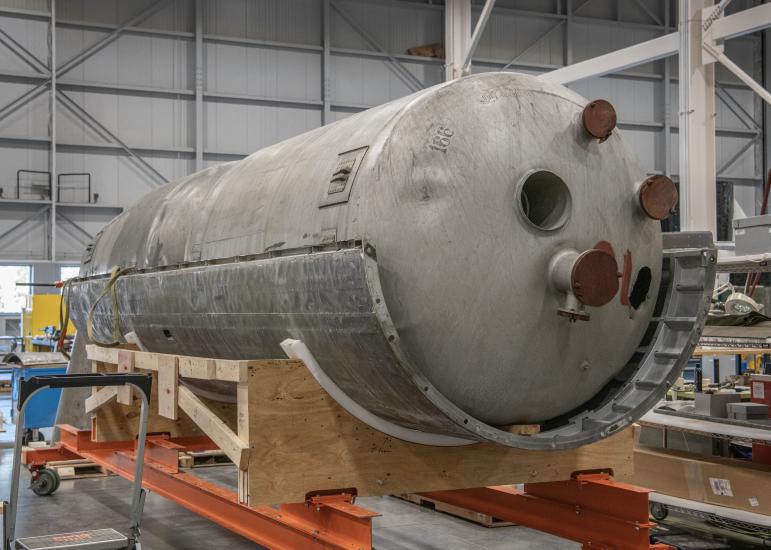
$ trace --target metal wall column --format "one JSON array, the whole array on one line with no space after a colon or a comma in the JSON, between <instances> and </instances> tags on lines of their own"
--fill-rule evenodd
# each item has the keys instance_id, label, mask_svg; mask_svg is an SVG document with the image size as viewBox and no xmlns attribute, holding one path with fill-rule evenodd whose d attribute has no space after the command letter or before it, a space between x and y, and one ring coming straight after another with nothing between
<instances>
[{"instance_id":1,"label":"metal wall column","mask_svg":"<svg viewBox=\"0 0 771 550\"><path fill-rule=\"evenodd\" d=\"M471 38L471 0L446 0L444 18L445 42L445 81L453 80L462 76L465 58L468 51Z\"/></svg>"},{"instance_id":2,"label":"metal wall column","mask_svg":"<svg viewBox=\"0 0 771 550\"><path fill-rule=\"evenodd\" d=\"M681 222L681 231L708 230L716 235L716 176L715 153L715 121L714 64L702 62L703 51L702 44L703 25L702 10L712 5L711 0L680 0L679 9L679 122L679 166Z\"/></svg>"},{"instance_id":3,"label":"metal wall column","mask_svg":"<svg viewBox=\"0 0 771 550\"><path fill-rule=\"evenodd\" d=\"M766 174L771 170L771 106L763 101L762 108L762 124L763 146L762 150L763 158L763 173ZM771 30L767 30L762 33L762 71L763 85L767 90L771 89ZM761 200L761 193L758 193L757 203Z\"/></svg>"},{"instance_id":4,"label":"metal wall column","mask_svg":"<svg viewBox=\"0 0 771 550\"><path fill-rule=\"evenodd\" d=\"M321 74L322 78L321 87L322 99L323 103L322 108L322 126L331 122L331 29L330 25L331 9L330 0L322 0L322 34L323 48L321 60L322 64Z\"/></svg>"},{"instance_id":5,"label":"metal wall column","mask_svg":"<svg viewBox=\"0 0 771 550\"><path fill-rule=\"evenodd\" d=\"M195 165L196 171L203 170L203 164L204 134L203 121L204 117L203 108L203 79L204 81L203 68L204 62L203 57L204 53L203 44L203 4L202 0L195 0L195 111Z\"/></svg>"},{"instance_id":6,"label":"metal wall column","mask_svg":"<svg viewBox=\"0 0 771 550\"><path fill-rule=\"evenodd\" d=\"M56 128L57 110L57 97L56 22L56 0L50 0L49 60L50 66L50 121L49 125L50 137L50 197L51 202L50 217L51 230L50 241L50 258L52 262L56 262L57 215L57 189L58 185L57 178L57 132Z\"/></svg>"}]
</instances>

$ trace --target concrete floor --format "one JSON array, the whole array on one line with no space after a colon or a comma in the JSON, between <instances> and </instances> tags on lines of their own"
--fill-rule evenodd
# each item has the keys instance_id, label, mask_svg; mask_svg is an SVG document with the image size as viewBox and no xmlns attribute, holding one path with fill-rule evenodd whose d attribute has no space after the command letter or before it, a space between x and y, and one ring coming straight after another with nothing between
<instances>
[{"instance_id":1,"label":"concrete floor","mask_svg":"<svg viewBox=\"0 0 771 550\"><path fill-rule=\"evenodd\" d=\"M479 549L514 550L543 549L578 549L579 545L522 527L487 528L390 497L358 499L357 503L366 508L380 512L382 516L373 520L373 535L375 548L384 550ZM129 483L118 476L62 481L59 491L49 497L37 497L27 488L28 478L25 470L23 475L17 532L20 537L105 527L111 527L122 532L126 531L130 501ZM150 494L147 499L142 527L144 547L154 550L207 548L254 549L256 545L154 494ZM232 466L194 469L195 474L224 485L232 485L234 471ZM0 499L6 499L9 491L12 453L3 449L0 453Z\"/></svg>"}]
</instances>

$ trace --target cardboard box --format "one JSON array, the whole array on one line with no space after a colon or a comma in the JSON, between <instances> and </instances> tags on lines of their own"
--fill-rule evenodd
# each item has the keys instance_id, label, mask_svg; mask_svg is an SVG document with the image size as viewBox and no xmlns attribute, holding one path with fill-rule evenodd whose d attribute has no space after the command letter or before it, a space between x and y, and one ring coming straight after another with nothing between
<instances>
[{"instance_id":1,"label":"cardboard box","mask_svg":"<svg viewBox=\"0 0 771 550\"><path fill-rule=\"evenodd\" d=\"M771 515L771 466L724 458L706 458L670 450L638 448L634 453L634 473L629 482L663 494L756 513Z\"/></svg>"}]
</instances>

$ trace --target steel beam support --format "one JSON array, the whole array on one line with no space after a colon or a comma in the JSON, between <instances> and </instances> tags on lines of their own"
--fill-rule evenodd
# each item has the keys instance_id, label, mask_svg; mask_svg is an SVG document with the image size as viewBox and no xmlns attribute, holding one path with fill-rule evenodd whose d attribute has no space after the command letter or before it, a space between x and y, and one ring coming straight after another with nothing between
<instances>
[{"instance_id":1,"label":"steel beam support","mask_svg":"<svg viewBox=\"0 0 771 550\"><path fill-rule=\"evenodd\" d=\"M413 92L421 90L424 86L422 82L407 69L394 55L389 52L367 31L363 28L334 0L330 0L331 6L364 40L369 46L385 54L388 59L387 65L398 78L403 81L408 88Z\"/></svg>"},{"instance_id":2,"label":"steel beam support","mask_svg":"<svg viewBox=\"0 0 771 550\"><path fill-rule=\"evenodd\" d=\"M472 59L489 19L496 0L485 0L485 2L476 25L470 39L470 43L464 56L463 69L462 68L463 75L470 74Z\"/></svg>"},{"instance_id":3,"label":"steel beam support","mask_svg":"<svg viewBox=\"0 0 771 550\"><path fill-rule=\"evenodd\" d=\"M610 73L622 71L633 67L672 55L677 52L679 42L677 33L672 33L657 38L584 61L577 63L540 75L543 80L561 84L566 84L590 78L602 76Z\"/></svg>"},{"instance_id":4,"label":"steel beam support","mask_svg":"<svg viewBox=\"0 0 771 550\"><path fill-rule=\"evenodd\" d=\"M42 207L15 224L10 228L4 231L0 236L0 241L1 241L28 222L34 219L42 214L46 212L50 209L50 205L47 204Z\"/></svg>"},{"instance_id":5,"label":"steel beam support","mask_svg":"<svg viewBox=\"0 0 771 550\"><path fill-rule=\"evenodd\" d=\"M664 60L663 92L664 116L664 137L663 141L664 153L664 175L672 178L672 111L671 88L671 58L667 56ZM671 11L671 0L664 0L664 24L667 29L670 25Z\"/></svg>"},{"instance_id":6,"label":"steel beam support","mask_svg":"<svg viewBox=\"0 0 771 550\"><path fill-rule=\"evenodd\" d=\"M754 146L759 142L761 138L760 132L758 135L751 139L745 144L733 155L720 166L716 171L716 177L722 176L725 171L729 168L744 155L744 153Z\"/></svg>"},{"instance_id":7,"label":"steel beam support","mask_svg":"<svg viewBox=\"0 0 771 550\"><path fill-rule=\"evenodd\" d=\"M59 69L60 76L70 71L87 59L100 51L119 38L122 33L128 28L139 24L170 4L171 0L158 0L124 23L115 29L106 36L100 39L65 62Z\"/></svg>"},{"instance_id":8,"label":"steel beam support","mask_svg":"<svg viewBox=\"0 0 771 550\"><path fill-rule=\"evenodd\" d=\"M371 520L379 514L352 504L353 496L345 493L310 497L307 502L281 505L276 509L269 506L250 507L239 503L237 493L178 470L178 452L200 447L200 438L167 438L157 437L148 438L148 449L142 481L143 487L262 546L273 548L301 548L311 550L372 550ZM73 454L91 461L133 482L135 462L134 441L98 442L91 441L91 431L79 430L67 425L59 425L61 439L59 447L63 456ZM51 449L43 450L40 457L36 448L25 452L24 463L39 467L52 453Z\"/></svg>"},{"instance_id":9,"label":"steel beam support","mask_svg":"<svg viewBox=\"0 0 771 550\"><path fill-rule=\"evenodd\" d=\"M50 257L52 262L56 262L57 238L57 193L55 189L57 185L57 88L56 84L58 74L57 63L56 24L56 0L50 0L49 56L50 84L50 102L49 111L50 121L49 126L50 144L49 153L50 157L49 166L51 181L51 214Z\"/></svg>"},{"instance_id":10,"label":"steel beam support","mask_svg":"<svg viewBox=\"0 0 771 550\"><path fill-rule=\"evenodd\" d=\"M563 39L563 66L568 66L573 65L573 49L572 51L573 39L574 15L575 12L573 0L565 0L566 12L565 28Z\"/></svg>"},{"instance_id":11,"label":"steel beam support","mask_svg":"<svg viewBox=\"0 0 771 550\"><path fill-rule=\"evenodd\" d=\"M195 165L196 171L203 170L203 164L204 132L203 124L204 119L203 98L204 65L203 32L203 4L202 0L195 0L195 113Z\"/></svg>"},{"instance_id":12,"label":"steel beam support","mask_svg":"<svg viewBox=\"0 0 771 550\"><path fill-rule=\"evenodd\" d=\"M128 28L141 22L169 3L170 0L160 0L155 4L150 6L122 25L116 28L107 36L101 39L94 44L73 57L57 69L60 75L73 69L114 41ZM36 86L26 91L0 109L0 120L5 118L43 93L51 84L51 79L50 77Z\"/></svg>"},{"instance_id":13,"label":"steel beam support","mask_svg":"<svg viewBox=\"0 0 771 550\"><path fill-rule=\"evenodd\" d=\"M68 223L77 230L84 236L87 238L87 242L93 241L95 237L77 223L67 216L61 212L57 212L57 216Z\"/></svg>"},{"instance_id":14,"label":"steel beam support","mask_svg":"<svg viewBox=\"0 0 771 550\"><path fill-rule=\"evenodd\" d=\"M746 128L760 131L760 126L754 119L746 110L723 86L716 84L715 91L717 99L720 99L724 106L732 112L736 117Z\"/></svg>"},{"instance_id":15,"label":"steel beam support","mask_svg":"<svg viewBox=\"0 0 771 550\"><path fill-rule=\"evenodd\" d=\"M712 0L679 0L679 133L680 213L681 231L709 230L716 235L716 209L715 120L714 65L705 61L703 54L703 11L712 5Z\"/></svg>"},{"instance_id":16,"label":"steel beam support","mask_svg":"<svg viewBox=\"0 0 771 550\"><path fill-rule=\"evenodd\" d=\"M63 92L59 93L64 105L81 120L90 126L98 133L114 141L137 165L152 177L151 183L157 187L162 184L168 182L168 179L159 172L148 162L136 153L116 135L102 124L82 107Z\"/></svg>"},{"instance_id":17,"label":"steel beam support","mask_svg":"<svg viewBox=\"0 0 771 550\"><path fill-rule=\"evenodd\" d=\"M566 22L565 20L558 22L547 31L533 41L521 51L510 61L503 66L500 70L505 70L513 65L536 46L551 35L555 31L561 28Z\"/></svg>"},{"instance_id":18,"label":"steel beam support","mask_svg":"<svg viewBox=\"0 0 771 550\"><path fill-rule=\"evenodd\" d=\"M764 143L762 148L763 166L763 174L767 174L771 169L771 106L764 102L762 105L762 128ZM762 73L763 83L766 89L771 89L771 30L765 30L762 35Z\"/></svg>"},{"instance_id":19,"label":"steel beam support","mask_svg":"<svg viewBox=\"0 0 771 550\"><path fill-rule=\"evenodd\" d=\"M656 25L661 26L668 27L669 25L661 20L642 0L634 0L634 3L653 21ZM665 19L669 16L665 15Z\"/></svg>"},{"instance_id":20,"label":"steel beam support","mask_svg":"<svg viewBox=\"0 0 771 550\"><path fill-rule=\"evenodd\" d=\"M331 24L330 20L331 16L331 9L330 0L322 0L322 33L323 49L321 59L321 74L322 80L321 84L322 104L322 126L331 122L331 97L332 93L331 84Z\"/></svg>"},{"instance_id":21,"label":"steel beam support","mask_svg":"<svg viewBox=\"0 0 771 550\"><path fill-rule=\"evenodd\" d=\"M465 55L468 50L471 37L471 0L445 0L444 23L445 47L445 69L444 80L448 81L460 78L463 74Z\"/></svg>"},{"instance_id":22,"label":"steel beam support","mask_svg":"<svg viewBox=\"0 0 771 550\"><path fill-rule=\"evenodd\" d=\"M669 56L679 52L680 41L677 33L675 32L591 59L549 72L540 77L547 81L565 84L620 71ZM771 26L771 3L753 7L731 15L723 17L715 21L711 28L712 38L716 41L734 38L753 33Z\"/></svg>"},{"instance_id":23,"label":"steel beam support","mask_svg":"<svg viewBox=\"0 0 771 550\"><path fill-rule=\"evenodd\" d=\"M5 31L0 28L0 42L8 48L15 55L34 70L41 74L47 75L49 71L47 65L28 50Z\"/></svg>"},{"instance_id":24,"label":"steel beam support","mask_svg":"<svg viewBox=\"0 0 771 550\"><path fill-rule=\"evenodd\" d=\"M420 493L430 499L471 510L581 543L584 548L622 548L630 550L647 550L667 547L650 546L650 529L655 525L648 520L648 494L650 490L614 481L606 474L576 474L571 480L558 482L526 483L523 491L504 486Z\"/></svg>"}]
</instances>

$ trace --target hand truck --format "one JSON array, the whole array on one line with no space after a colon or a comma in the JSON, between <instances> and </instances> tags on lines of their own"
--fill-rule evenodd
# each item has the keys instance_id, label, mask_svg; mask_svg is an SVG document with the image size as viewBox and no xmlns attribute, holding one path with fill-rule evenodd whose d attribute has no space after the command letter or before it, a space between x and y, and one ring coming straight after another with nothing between
<instances>
[{"instance_id":1,"label":"hand truck","mask_svg":"<svg viewBox=\"0 0 771 550\"><path fill-rule=\"evenodd\" d=\"M10 497L8 502L3 502L2 527L2 550L41 550L78 549L101 550L140 550L140 525L146 493L142 486L142 480L149 408L152 385L152 375L136 373L95 373L36 376L21 380L17 404L18 416L17 426L22 426L25 408L33 394L46 388L67 388L117 386L131 385L138 389L141 397L141 410L135 459L136 463L132 496L131 523L128 536L111 529L104 529L22 538L15 538L15 529L19 492L23 429L16 429Z\"/></svg>"}]
</instances>

